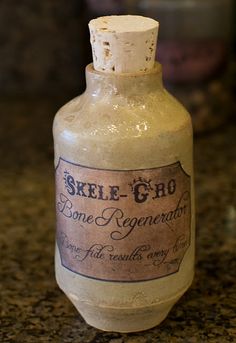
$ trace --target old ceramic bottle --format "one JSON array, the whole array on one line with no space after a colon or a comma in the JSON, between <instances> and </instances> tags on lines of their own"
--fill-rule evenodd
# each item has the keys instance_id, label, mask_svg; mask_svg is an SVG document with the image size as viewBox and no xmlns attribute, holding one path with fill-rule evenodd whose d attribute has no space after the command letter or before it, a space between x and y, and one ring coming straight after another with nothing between
<instances>
[{"instance_id":1,"label":"old ceramic bottle","mask_svg":"<svg viewBox=\"0 0 236 343\"><path fill-rule=\"evenodd\" d=\"M55 260L57 282L76 307L87 323L102 330L124 332L145 330L158 324L166 317L171 308L192 283L194 269L194 222L192 136L191 118L185 109L163 88L161 66L154 61L158 23L151 19L138 16L109 16L93 20L89 23L94 63L87 66L86 71L87 88L85 93L70 102L60 109L55 118L54 125L56 184L57 235Z\"/></svg>"}]
</instances>

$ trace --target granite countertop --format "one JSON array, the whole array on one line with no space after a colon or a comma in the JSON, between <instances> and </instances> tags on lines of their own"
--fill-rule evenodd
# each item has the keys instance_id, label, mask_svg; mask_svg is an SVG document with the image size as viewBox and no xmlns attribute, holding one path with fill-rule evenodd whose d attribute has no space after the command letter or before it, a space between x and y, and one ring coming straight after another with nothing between
<instances>
[{"instance_id":1,"label":"granite countertop","mask_svg":"<svg viewBox=\"0 0 236 343\"><path fill-rule=\"evenodd\" d=\"M236 342L236 162L236 151L235 147L236 127L228 124L216 131L195 138L195 171L196 189L197 233L196 273L193 285L172 310L167 318L160 326L145 332L129 334L105 333L88 326L56 285L54 274L54 237L55 225L54 202L54 175L51 127L54 114L63 101L54 99L48 100L5 98L0 102L1 119L0 132L1 148L0 152L1 202L0 210L1 226L1 269L1 323L0 342L34 342L117 343L210 342L215 343Z\"/></svg>"}]
</instances>

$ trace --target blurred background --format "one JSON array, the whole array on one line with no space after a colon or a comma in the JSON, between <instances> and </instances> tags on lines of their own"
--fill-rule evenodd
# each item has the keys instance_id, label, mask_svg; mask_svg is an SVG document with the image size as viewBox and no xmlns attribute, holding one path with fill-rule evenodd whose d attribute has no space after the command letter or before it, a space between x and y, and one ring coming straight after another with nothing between
<instances>
[{"instance_id":1,"label":"blurred background","mask_svg":"<svg viewBox=\"0 0 236 343\"><path fill-rule=\"evenodd\" d=\"M157 52L157 59L163 64L163 69L165 86L189 109L193 117L195 132L207 131L217 127L231 117L232 109L232 96L234 92L236 71L235 62L235 0L88 0L44 0L40 1L24 0L0 0L0 87L1 95L17 95L57 97L65 101L81 93L85 88L84 68L92 59L87 24L90 19L101 15L118 14L139 14L151 17L160 21L160 28Z\"/></svg>"}]
</instances>

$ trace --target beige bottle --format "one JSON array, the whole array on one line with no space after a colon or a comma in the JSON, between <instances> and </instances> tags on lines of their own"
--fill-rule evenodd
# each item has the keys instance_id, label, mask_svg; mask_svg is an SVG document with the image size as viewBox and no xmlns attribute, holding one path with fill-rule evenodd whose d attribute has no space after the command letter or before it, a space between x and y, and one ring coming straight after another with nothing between
<instances>
[{"instance_id":1,"label":"beige bottle","mask_svg":"<svg viewBox=\"0 0 236 343\"><path fill-rule=\"evenodd\" d=\"M161 66L154 61L158 28L158 23L151 19L139 16L109 16L92 20L89 25L93 52L93 63L86 67L87 88L85 93L70 102L60 109L55 118L53 129L55 146L57 233L55 262L57 283L70 299L88 324L106 331L128 332L145 330L158 324L165 318L172 307L188 288L192 282L194 271L194 211L193 188L192 133L190 116L182 106L163 88Z\"/></svg>"}]
</instances>

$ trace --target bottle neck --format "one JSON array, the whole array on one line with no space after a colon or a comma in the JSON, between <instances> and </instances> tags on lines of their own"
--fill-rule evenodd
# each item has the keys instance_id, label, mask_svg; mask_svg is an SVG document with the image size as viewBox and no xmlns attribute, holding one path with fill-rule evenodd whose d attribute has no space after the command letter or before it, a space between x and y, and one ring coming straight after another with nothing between
<instances>
[{"instance_id":1,"label":"bottle neck","mask_svg":"<svg viewBox=\"0 0 236 343\"><path fill-rule=\"evenodd\" d=\"M154 68L146 72L118 74L101 72L97 71L93 68L93 64L89 64L86 68L86 74L87 92L91 94L93 97L110 96L123 95L121 96L129 98L132 97L136 97L141 94L143 95L151 92L163 90L162 75L162 68L159 63L155 63Z\"/></svg>"}]
</instances>

